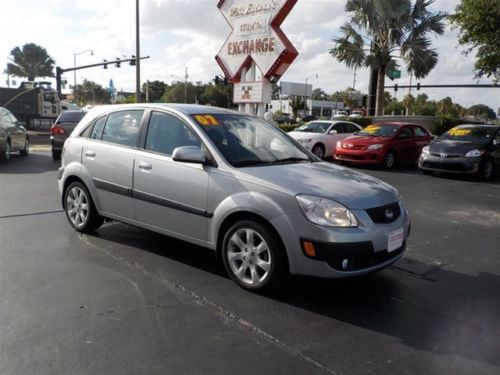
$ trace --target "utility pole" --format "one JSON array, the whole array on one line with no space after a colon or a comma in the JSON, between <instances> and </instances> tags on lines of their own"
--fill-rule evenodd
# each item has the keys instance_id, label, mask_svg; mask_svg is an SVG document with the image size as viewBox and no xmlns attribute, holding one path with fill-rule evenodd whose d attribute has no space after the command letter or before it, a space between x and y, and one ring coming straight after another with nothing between
<instances>
[{"instance_id":1,"label":"utility pole","mask_svg":"<svg viewBox=\"0 0 500 375\"><path fill-rule=\"evenodd\" d=\"M136 103L140 103L141 101L140 78L140 39L139 16L139 0L136 0L136 56L135 54L136 58L135 64L136 62Z\"/></svg>"},{"instance_id":2,"label":"utility pole","mask_svg":"<svg viewBox=\"0 0 500 375\"><path fill-rule=\"evenodd\" d=\"M357 71L357 66L354 67L354 72L353 77L354 75L353 82L353 90L355 90L356 81Z\"/></svg>"}]
</instances>

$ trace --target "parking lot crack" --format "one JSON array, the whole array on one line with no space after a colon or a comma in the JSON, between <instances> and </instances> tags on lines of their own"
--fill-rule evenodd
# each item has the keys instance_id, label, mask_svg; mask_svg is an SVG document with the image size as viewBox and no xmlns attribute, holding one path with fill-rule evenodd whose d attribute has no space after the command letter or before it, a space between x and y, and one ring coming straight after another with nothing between
<instances>
[{"instance_id":1,"label":"parking lot crack","mask_svg":"<svg viewBox=\"0 0 500 375\"><path fill-rule=\"evenodd\" d=\"M31 216L42 215L51 214L62 213L65 211L63 210L48 210L46 211L35 212L29 213L16 214L6 215L0 216L0 219L6 219L13 218Z\"/></svg>"}]
</instances>

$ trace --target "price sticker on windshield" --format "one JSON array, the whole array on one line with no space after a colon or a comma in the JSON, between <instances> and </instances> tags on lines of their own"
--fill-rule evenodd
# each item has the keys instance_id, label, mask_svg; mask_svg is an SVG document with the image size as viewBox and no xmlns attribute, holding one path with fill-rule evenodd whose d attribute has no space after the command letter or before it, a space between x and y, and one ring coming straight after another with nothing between
<instances>
[{"instance_id":1,"label":"price sticker on windshield","mask_svg":"<svg viewBox=\"0 0 500 375\"><path fill-rule=\"evenodd\" d=\"M380 128L380 126L374 125L370 125L368 126L364 129L363 130L364 132L371 133L376 133Z\"/></svg>"},{"instance_id":2,"label":"price sticker on windshield","mask_svg":"<svg viewBox=\"0 0 500 375\"><path fill-rule=\"evenodd\" d=\"M219 121L212 115L194 115L194 118L200 125L205 126L215 126L220 125Z\"/></svg>"},{"instance_id":3,"label":"price sticker on windshield","mask_svg":"<svg viewBox=\"0 0 500 375\"><path fill-rule=\"evenodd\" d=\"M463 136L467 136L471 134L471 129L466 129L454 128L449 131L449 132L450 135L455 136L459 136L457 137Z\"/></svg>"}]
</instances>

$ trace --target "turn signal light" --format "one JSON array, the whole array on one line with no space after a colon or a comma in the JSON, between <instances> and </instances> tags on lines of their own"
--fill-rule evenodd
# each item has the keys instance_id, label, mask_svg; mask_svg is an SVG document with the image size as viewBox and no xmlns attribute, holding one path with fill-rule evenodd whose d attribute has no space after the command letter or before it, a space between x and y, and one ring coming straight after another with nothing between
<instances>
[{"instance_id":1,"label":"turn signal light","mask_svg":"<svg viewBox=\"0 0 500 375\"><path fill-rule=\"evenodd\" d=\"M306 254L310 257L316 257L316 252L313 243L308 241L304 241L303 244L303 248Z\"/></svg>"},{"instance_id":2,"label":"turn signal light","mask_svg":"<svg viewBox=\"0 0 500 375\"><path fill-rule=\"evenodd\" d=\"M63 135L65 132L64 128L60 126L56 125L53 125L51 129L51 135Z\"/></svg>"}]
</instances>

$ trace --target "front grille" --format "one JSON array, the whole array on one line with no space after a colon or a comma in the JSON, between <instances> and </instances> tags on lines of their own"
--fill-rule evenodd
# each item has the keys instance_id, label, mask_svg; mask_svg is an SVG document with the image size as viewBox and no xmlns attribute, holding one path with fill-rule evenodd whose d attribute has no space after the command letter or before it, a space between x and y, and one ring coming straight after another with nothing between
<instances>
[{"instance_id":1,"label":"front grille","mask_svg":"<svg viewBox=\"0 0 500 375\"><path fill-rule=\"evenodd\" d=\"M428 161L424 161L422 164L422 167L432 169L445 170L457 172L465 172L468 170L465 164L460 162L448 162L444 163Z\"/></svg>"},{"instance_id":2,"label":"front grille","mask_svg":"<svg viewBox=\"0 0 500 375\"><path fill-rule=\"evenodd\" d=\"M395 202L384 206L373 208L366 210L366 211L374 223L379 224L384 224L393 222L399 218L401 214L401 210L398 202Z\"/></svg>"}]
</instances>

